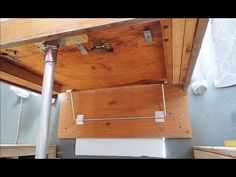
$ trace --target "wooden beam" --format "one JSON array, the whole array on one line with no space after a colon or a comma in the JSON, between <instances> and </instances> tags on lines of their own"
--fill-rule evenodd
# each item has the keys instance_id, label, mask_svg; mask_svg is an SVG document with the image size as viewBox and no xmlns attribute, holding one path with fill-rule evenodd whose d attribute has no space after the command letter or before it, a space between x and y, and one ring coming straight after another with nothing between
<instances>
[{"instance_id":1,"label":"wooden beam","mask_svg":"<svg viewBox=\"0 0 236 177\"><path fill-rule=\"evenodd\" d=\"M19 86L41 93L42 87L42 81L43 81L42 77L32 73L19 67L5 61L1 58L0 59L0 80L7 82L11 84ZM53 90L53 95L57 94L61 92L61 85L54 83Z\"/></svg>"},{"instance_id":2,"label":"wooden beam","mask_svg":"<svg viewBox=\"0 0 236 177\"><path fill-rule=\"evenodd\" d=\"M180 73L181 65L182 56L183 46L184 32L186 19L172 19L172 36L173 54L173 84L179 84Z\"/></svg>"},{"instance_id":3,"label":"wooden beam","mask_svg":"<svg viewBox=\"0 0 236 177\"><path fill-rule=\"evenodd\" d=\"M17 19L5 21L1 22L0 34L1 42L1 46L0 44L1 49L14 46L45 41L48 40L53 40L66 37L80 34L88 32L95 30L118 26L119 25L128 25L139 22L146 22L157 21L161 19L145 19L123 18L101 18L103 19L93 18L88 19L86 18L82 18L80 19Z\"/></svg>"},{"instance_id":4,"label":"wooden beam","mask_svg":"<svg viewBox=\"0 0 236 177\"><path fill-rule=\"evenodd\" d=\"M36 146L35 145L21 144L13 145L15 144L0 144L0 158L8 158L13 157L26 156L35 155ZM48 158L53 159L57 158L56 157L56 145L49 145L48 148Z\"/></svg>"},{"instance_id":5,"label":"wooden beam","mask_svg":"<svg viewBox=\"0 0 236 177\"><path fill-rule=\"evenodd\" d=\"M182 59L181 66L180 77L179 82L183 85L186 79L189 63L191 53L192 49L193 40L195 32L197 21L197 19L195 18L190 18L186 19L186 20L184 36L183 46Z\"/></svg>"},{"instance_id":6,"label":"wooden beam","mask_svg":"<svg viewBox=\"0 0 236 177\"><path fill-rule=\"evenodd\" d=\"M189 63L186 79L184 83L185 85L185 90L190 83L190 82L192 75L199 53L202 43L204 37L208 22L209 19L207 18L201 18L199 19L198 20L195 35L194 37L192 50Z\"/></svg>"},{"instance_id":7,"label":"wooden beam","mask_svg":"<svg viewBox=\"0 0 236 177\"><path fill-rule=\"evenodd\" d=\"M170 19L166 20L162 20L161 23L162 32L163 48L165 64L166 71L167 75L167 79L168 83L172 83L173 79L173 72L172 68L173 68L172 49L172 20Z\"/></svg>"},{"instance_id":8,"label":"wooden beam","mask_svg":"<svg viewBox=\"0 0 236 177\"><path fill-rule=\"evenodd\" d=\"M228 147L206 146L194 146L193 149L194 153L194 157L197 159L236 159L236 147Z\"/></svg>"}]
</instances>

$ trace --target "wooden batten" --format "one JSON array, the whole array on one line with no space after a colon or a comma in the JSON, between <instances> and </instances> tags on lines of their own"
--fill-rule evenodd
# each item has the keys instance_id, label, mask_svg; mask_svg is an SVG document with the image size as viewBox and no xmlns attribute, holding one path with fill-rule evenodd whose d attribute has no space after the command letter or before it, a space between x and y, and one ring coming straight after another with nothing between
<instances>
[{"instance_id":1,"label":"wooden batten","mask_svg":"<svg viewBox=\"0 0 236 177\"><path fill-rule=\"evenodd\" d=\"M184 82L185 88L190 84L190 82L192 75L197 59L197 58L199 54L202 43L206 30L208 23L209 18L200 18L197 23L195 35L194 36L192 49L189 63L187 73L186 78Z\"/></svg>"},{"instance_id":2,"label":"wooden batten","mask_svg":"<svg viewBox=\"0 0 236 177\"><path fill-rule=\"evenodd\" d=\"M199 159L236 159L236 147L229 147L211 146L194 146L193 149L194 154L194 158Z\"/></svg>"},{"instance_id":3,"label":"wooden batten","mask_svg":"<svg viewBox=\"0 0 236 177\"><path fill-rule=\"evenodd\" d=\"M196 18L192 19L193 18L189 18L187 19L186 19L183 43L182 59L181 63L180 76L179 80L180 84L184 84L186 79L187 73L188 70L190 57L192 49L193 41L194 38L197 21L197 19Z\"/></svg>"},{"instance_id":4,"label":"wooden batten","mask_svg":"<svg viewBox=\"0 0 236 177\"><path fill-rule=\"evenodd\" d=\"M172 49L172 20L170 19L166 19L168 20L162 20L161 23L162 32L163 48L164 58L165 62L165 66L167 74L167 80L170 85L173 81L173 72L172 68L173 68Z\"/></svg>"},{"instance_id":5,"label":"wooden batten","mask_svg":"<svg viewBox=\"0 0 236 177\"><path fill-rule=\"evenodd\" d=\"M43 79L41 76L34 74L28 71L21 68L10 63L5 61L1 58L0 59L0 80L4 81L11 84L15 85L41 93L42 89L42 85ZM53 89L53 93L51 94L55 95L61 92L61 85L54 83Z\"/></svg>"},{"instance_id":6,"label":"wooden batten","mask_svg":"<svg viewBox=\"0 0 236 177\"><path fill-rule=\"evenodd\" d=\"M179 84L179 80L181 67L182 56L183 46L184 35L186 19L172 19L172 38L173 56L173 84Z\"/></svg>"}]
</instances>

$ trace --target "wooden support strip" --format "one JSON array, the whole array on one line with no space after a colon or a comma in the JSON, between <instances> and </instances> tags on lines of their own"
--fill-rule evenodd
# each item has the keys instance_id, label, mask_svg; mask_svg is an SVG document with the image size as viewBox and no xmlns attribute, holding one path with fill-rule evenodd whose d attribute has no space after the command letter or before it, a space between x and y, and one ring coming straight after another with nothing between
<instances>
[{"instance_id":1,"label":"wooden support strip","mask_svg":"<svg viewBox=\"0 0 236 177\"><path fill-rule=\"evenodd\" d=\"M186 19L172 19L172 36L173 54L173 84L179 84L179 80L180 74L181 64L182 56L183 46L184 32Z\"/></svg>"},{"instance_id":2,"label":"wooden support strip","mask_svg":"<svg viewBox=\"0 0 236 177\"><path fill-rule=\"evenodd\" d=\"M191 53L192 49L193 40L195 33L196 26L197 22L197 19L195 18L188 18L190 19L186 19L186 22L184 36L183 48L182 57L181 67L180 80L179 82L182 84L184 84L186 79L189 63Z\"/></svg>"},{"instance_id":3,"label":"wooden support strip","mask_svg":"<svg viewBox=\"0 0 236 177\"><path fill-rule=\"evenodd\" d=\"M36 146L35 145L19 144L16 145L12 144L1 144L0 147L0 158L6 158L13 157L26 156L35 155ZM56 159L56 145L49 145L48 148L48 158L54 159L55 157Z\"/></svg>"},{"instance_id":4,"label":"wooden support strip","mask_svg":"<svg viewBox=\"0 0 236 177\"><path fill-rule=\"evenodd\" d=\"M173 79L173 72L172 68L173 68L172 49L172 20L170 19L166 20L162 20L161 23L162 32L163 48L165 62L165 66L167 75L167 79L168 83L172 83Z\"/></svg>"},{"instance_id":5,"label":"wooden support strip","mask_svg":"<svg viewBox=\"0 0 236 177\"><path fill-rule=\"evenodd\" d=\"M236 147L228 147L206 146L194 146L193 149L194 153L194 157L197 158L225 158L236 159Z\"/></svg>"},{"instance_id":6,"label":"wooden support strip","mask_svg":"<svg viewBox=\"0 0 236 177\"><path fill-rule=\"evenodd\" d=\"M42 77L32 73L19 67L7 62L0 58L0 80L7 82L11 84L19 86L41 93L42 89L42 81L43 81ZM53 95L57 94L61 92L61 85L54 83L53 90Z\"/></svg>"},{"instance_id":7,"label":"wooden support strip","mask_svg":"<svg viewBox=\"0 0 236 177\"><path fill-rule=\"evenodd\" d=\"M202 43L204 37L208 22L209 19L207 18L202 18L198 19L195 35L194 37L192 50L189 63L187 74L185 82L185 90L190 83L190 82L192 75L197 59Z\"/></svg>"},{"instance_id":8,"label":"wooden support strip","mask_svg":"<svg viewBox=\"0 0 236 177\"><path fill-rule=\"evenodd\" d=\"M5 21L1 22L0 35L1 33L1 49L10 47L32 43L40 42L48 40L53 40L66 37L80 34L93 31L94 30L102 29L115 26L122 25L128 25L139 22L146 22L157 21L161 19L146 19L124 18L102 18L104 19L92 18L89 19L85 18L79 19L17 19Z\"/></svg>"}]
</instances>

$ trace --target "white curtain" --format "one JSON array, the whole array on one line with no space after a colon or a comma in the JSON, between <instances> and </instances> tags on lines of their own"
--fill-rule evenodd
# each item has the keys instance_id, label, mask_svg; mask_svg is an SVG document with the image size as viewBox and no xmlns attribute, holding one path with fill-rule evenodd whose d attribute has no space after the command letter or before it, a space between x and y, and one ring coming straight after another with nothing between
<instances>
[{"instance_id":1,"label":"white curtain","mask_svg":"<svg viewBox=\"0 0 236 177\"><path fill-rule=\"evenodd\" d=\"M193 73L192 80L192 86L199 87L201 86L206 88L206 82L213 78L215 88L216 87L226 87L231 86L236 84L236 19L210 19L205 35L195 68Z\"/></svg>"}]
</instances>

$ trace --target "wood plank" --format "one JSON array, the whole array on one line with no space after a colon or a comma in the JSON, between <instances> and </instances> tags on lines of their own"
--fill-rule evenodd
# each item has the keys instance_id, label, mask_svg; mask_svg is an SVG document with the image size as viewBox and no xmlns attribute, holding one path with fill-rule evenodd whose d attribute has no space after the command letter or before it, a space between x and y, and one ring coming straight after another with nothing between
<instances>
[{"instance_id":1,"label":"wood plank","mask_svg":"<svg viewBox=\"0 0 236 177\"><path fill-rule=\"evenodd\" d=\"M164 64L161 29L161 26L159 21L148 23L145 20L145 23L139 23L131 25L120 26L89 33L85 33L88 35L88 43L83 44L88 51L88 55L82 55L79 49L74 45L66 46L59 48L57 61L54 78L56 83L63 85L62 92L68 89L72 89L81 90L103 88L120 86L125 85L158 83L166 80L166 73ZM43 75L43 64L42 59L44 56L33 43L28 45L20 46L1 50L0 53L7 54L18 59L20 61L15 63L23 69L27 70L41 76ZM105 39L109 41L114 49L114 52L96 52L91 50L90 41ZM153 41L149 44L145 43L143 31L147 29L152 32Z\"/></svg>"},{"instance_id":2,"label":"wood plank","mask_svg":"<svg viewBox=\"0 0 236 177\"><path fill-rule=\"evenodd\" d=\"M166 20L162 20L161 22L162 34L163 46L163 50L165 62L165 66L167 74L167 79L168 83L172 83L173 79L173 72L172 68L173 68L172 49L172 20L170 19Z\"/></svg>"},{"instance_id":3,"label":"wood plank","mask_svg":"<svg viewBox=\"0 0 236 177\"><path fill-rule=\"evenodd\" d=\"M13 157L26 156L35 155L36 147L35 145L21 144L1 144L0 147L0 158ZM48 158L56 158L56 145L49 145L48 148Z\"/></svg>"},{"instance_id":4,"label":"wood plank","mask_svg":"<svg viewBox=\"0 0 236 177\"><path fill-rule=\"evenodd\" d=\"M8 62L4 61L4 59L0 58L0 80L7 82L14 85L20 86L24 88L28 89L41 93L42 88L42 84L43 80L41 76L34 74L30 72L12 64ZM61 92L61 85L54 83L53 90L53 95L57 94Z\"/></svg>"},{"instance_id":5,"label":"wood plank","mask_svg":"<svg viewBox=\"0 0 236 177\"><path fill-rule=\"evenodd\" d=\"M227 147L236 147L236 140L225 140L224 142L224 146Z\"/></svg>"},{"instance_id":6,"label":"wood plank","mask_svg":"<svg viewBox=\"0 0 236 177\"><path fill-rule=\"evenodd\" d=\"M197 19L195 18L190 18L186 19L186 20L184 36L183 46L182 59L181 66L180 81L178 81L182 84L184 84L186 79L187 73L188 70L190 57L192 49L194 34L195 36L195 32L197 21Z\"/></svg>"},{"instance_id":7,"label":"wood plank","mask_svg":"<svg viewBox=\"0 0 236 177\"><path fill-rule=\"evenodd\" d=\"M185 89L190 83L190 82L192 75L199 53L202 43L204 37L208 22L209 19L207 18L202 18L198 19L196 30L194 38L192 50L190 58L189 65L187 73L187 76L185 82Z\"/></svg>"},{"instance_id":8,"label":"wood plank","mask_svg":"<svg viewBox=\"0 0 236 177\"><path fill-rule=\"evenodd\" d=\"M234 147L230 147L210 146L195 146L193 147L194 153L195 158L231 158L236 159L236 148Z\"/></svg>"},{"instance_id":9,"label":"wood plank","mask_svg":"<svg viewBox=\"0 0 236 177\"><path fill-rule=\"evenodd\" d=\"M197 159L233 159L233 157L225 156L226 155L217 154L210 152L203 151L199 150L194 150L194 158Z\"/></svg>"},{"instance_id":10,"label":"wood plank","mask_svg":"<svg viewBox=\"0 0 236 177\"><path fill-rule=\"evenodd\" d=\"M72 116L72 112L69 93L60 94L60 98L61 102L60 107L59 125L58 132L58 138L140 138L157 137L180 138L191 138L191 131L186 92L182 90L180 85L166 85L165 88L166 97L167 115L165 123L155 123L153 119L143 120L124 120L120 121L116 120L110 121L93 121L85 122L84 125L76 125ZM152 116L154 116L154 111L159 111L163 109L160 85L145 85L141 86L131 86L108 89L102 89L73 92L75 108L75 114L84 114L85 118L102 117Z\"/></svg>"},{"instance_id":11,"label":"wood plank","mask_svg":"<svg viewBox=\"0 0 236 177\"><path fill-rule=\"evenodd\" d=\"M173 84L179 84L180 73L181 67L182 55L183 47L184 31L185 27L186 19L178 19L174 18L173 20L172 18L172 34L173 56Z\"/></svg>"},{"instance_id":12,"label":"wood plank","mask_svg":"<svg viewBox=\"0 0 236 177\"><path fill-rule=\"evenodd\" d=\"M49 40L53 40L66 37L80 34L88 31L105 29L105 28L122 25L126 25L136 23L142 21L155 21L160 19L145 19L123 18L86 18L74 19L76 18L71 19L67 18L68 19L17 19L5 21L2 21L0 25L1 25L0 32L1 36L1 49L14 46L45 41Z\"/></svg>"}]
</instances>

